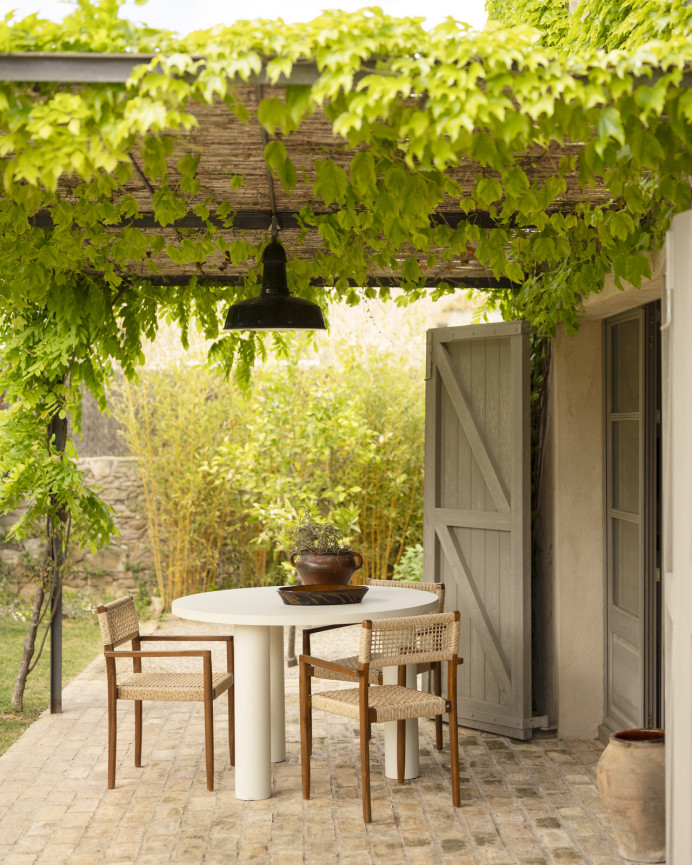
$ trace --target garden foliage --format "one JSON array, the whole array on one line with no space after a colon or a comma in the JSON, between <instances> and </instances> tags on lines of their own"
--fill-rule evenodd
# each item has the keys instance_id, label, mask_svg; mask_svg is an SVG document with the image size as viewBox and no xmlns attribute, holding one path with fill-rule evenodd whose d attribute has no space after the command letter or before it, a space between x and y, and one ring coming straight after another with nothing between
<instances>
[{"instance_id":1,"label":"garden foliage","mask_svg":"<svg viewBox=\"0 0 692 865\"><path fill-rule=\"evenodd\" d=\"M165 369L142 371L140 386L125 385L117 404L128 444L140 461L159 592L167 604L178 595L215 588L288 582L293 568L284 564L292 549L295 526L305 506L344 531L344 544L363 553L364 565L357 578L390 576L405 547L422 540L424 399L420 371L393 354L363 355L346 349L333 364L325 366L293 359L256 368L251 395L245 399L236 388L207 367L178 364Z\"/></svg>"},{"instance_id":2,"label":"garden foliage","mask_svg":"<svg viewBox=\"0 0 692 865\"><path fill-rule=\"evenodd\" d=\"M472 253L495 277L511 279L516 290L491 296L507 317L525 317L544 335L578 326L577 308L586 294L600 290L607 275L640 286L661 246L672 215L690 206L692 99L685 77L692 60L689 7L685 0L585 0L569 20L564 2L492 0L489 11L499 22L476 34L451 18L428 33L417 19L394 19L375 9L354 14L331 11L306 24L287 25L280 21L243 21L180 38L120 19L122 0L80 1L61 24L9 14L0 23L0 52L153 52L154 63L138 68L125 85L0 82L0 336L3 352L0 386L9 407L0 424L0 512L30 504L15 534L31 533L45 517L76 539L102 545L114 531L111 515L79 475L69 443L63 452L50 430L69 413L78 430L80 392L86 386L105 407L104 392L116 366L133 379L146 338L153 338L163 318L179 324L184 346L192 328L211 340L210 358L248 388L250 368L272 343L284 350L286 338L237 333L219 336L227 303L256 293L256 263L264 246L241 233L230 243L218 228L233 217L230 192L245 180L232 172L224 200L200 194L199 153L175 145L194 125L193 104L222 104L243 123L251 118L233 83L265 70L272 83L303 62L316 63L318 78L311 86L290 86L260 102L255 115L269 137L264 159L287 194L305 183L316 205L301 208L301 223L317 229L324 243L315 261L295 255L288 264L289 287L313 301L358 303L365 297L392 298L388 287L367 286L370 263L400 276L401 304L452 290L443 280L448 261ZM245 285L232 287L200 282L164 289L127 276L132 262L150 262L158 254L201 265L219 255L251 269ZM319 153L309 171L298 173L291 160L291 136L321 108L344 147L342 165ZM177 231L170 240L132 224L140 207L123 189L137 163L152 187L152 209L161 227L190 212L203 220L203 229ZM451 196L469 218L452 227L429 218ZM585 191L598 185L604 193L562 212L569 183ZM450 170L471 165L472 182L461 185ZM527 168L538 159L552 168L539 180ZM572 146L571 155L556 159L555 147ZM276 489L271 500L281 509L285 490ZM221 451L208 470L223 472ZM35 218L41 211L50 216L49 227ZM367 538L362 502L357 513ZM69 176L69 194L57 184Z\"/></svg>"}]
</instances>

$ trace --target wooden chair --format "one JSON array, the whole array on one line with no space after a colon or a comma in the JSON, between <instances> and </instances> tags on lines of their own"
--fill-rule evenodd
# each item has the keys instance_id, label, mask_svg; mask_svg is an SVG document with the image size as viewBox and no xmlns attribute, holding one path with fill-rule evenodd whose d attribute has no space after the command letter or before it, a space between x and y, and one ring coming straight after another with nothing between
<instances>
[{"instance_id":1,"label":"wooden chair","mask_svg":"<svg viewBox=\"0 0 692 865\"><path fill-rule=\"evenodd\" d=\"M405 723L407 719L448 714L449 723L453 805L460 806L460 791L457 716L457 674L460 613L456 612L362 622L357 670L303 654L299 658L300 723L303 798L310 799L310 760L312 737L312 709L318 709L358 720L360 727L361 779L364 822L371 822L369 750L370 728L371 723L397 721L397 774L399 783L403 783L405 767ZM448 698L405 687L406 664L435 663L448 662ZM328 669L358 683L358 688L311 693L310 680L317 669ZM379 685L370 683L371 666L380 669L387 666L398 666L398 685Z\"/></svg>"},{"instance_id":2,"label":"wooden chair","mask_svg":"<svg viewBox=\"0 0 692 865\"><path fill-rule=\"evenodd\" d=\"M199 701L204 703L207 790L213 790L214 755L213 730L213 700L227 691L230 763L234 766L234 698L233 675L233 636L140 635L138 619L132 596L128 595L105 605L99 605L97 609L103 641L107 672L108 698L108 788L115 787L116 734L117 730L117 700L133 700L135 705L135 767L141 767L142 725L142 700L171 701ZM212 673L211 650L141 651L142 641L222 641L226 643L227 657L227 673ZM178 658L183 657L201 658L203 671L199 673L142 672L142 658ZM117 658L133 658L133 673L120 681L116 679L116 662ZM133 647L131 651L114 651L117 647L129 641Z\"/></svg>"},{"instance_id":3,"label":"wooden chair","mask_svg":"<svg viewBox=\"0 0 692 865\"><path fill-rule=\"evenodd\" d=\"M434 613L442 613L444 609L445 593L445 583L367 579L366 584L370 586L380 586L396 588L407 588L434 593L438 599L438 606ZM441 696L441 669L439 663L426 663L417 664L417 675L432 671L433 675L433 694ZM303 655L311 655L311 635L319 632L347 626L337 624L311 628L303 630L302 639ZM342 680L350 678L335 670L324 667L314 670L314 678L333 680ZM345 658L335 659L331 663L354 670L358 669L358 656L354 655ZM375 684L383 684L382 669L373 665L370 669L370 683ZM435 719L436 731L436 749L441 750L443 746L442 741L442 719L438 715Z\"/></svg>"}]
</instances>

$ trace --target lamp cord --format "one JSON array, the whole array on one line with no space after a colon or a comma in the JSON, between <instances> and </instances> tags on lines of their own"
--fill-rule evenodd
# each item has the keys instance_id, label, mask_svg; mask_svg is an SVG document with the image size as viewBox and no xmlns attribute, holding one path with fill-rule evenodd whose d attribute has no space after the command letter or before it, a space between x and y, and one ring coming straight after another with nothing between
<instances>
[{"instance_id":1,"label":"lamp cord","mask_svg":"<svg viewBox=\"0 0 692 865\"><path fill-rule=\"evenodd\" d=\"M271 212L271 235L273 240L277 239L279 227L276 210L275 188L272 174L265 160L265 167L267 176L269 192ZM265 128L260 124L263 148L263 158L269 140ZM256 89L258 107L263 97L263 88L261 84L257 84Z\"/></svg>"}]
</instances>

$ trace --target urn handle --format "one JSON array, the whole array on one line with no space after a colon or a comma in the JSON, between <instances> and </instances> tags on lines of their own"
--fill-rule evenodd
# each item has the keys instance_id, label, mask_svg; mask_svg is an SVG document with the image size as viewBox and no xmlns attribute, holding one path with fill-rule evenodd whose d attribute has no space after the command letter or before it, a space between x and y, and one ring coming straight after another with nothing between
<instances>
[{"instance_id":1,"label":"urn handle","mask_svg":"<svg viewBox=\"0 0 692 865\"><path fill-rule=\"evenodd\" d=\"M363 564L363 558L361 554L357 552L353 551L353 556L358 558L357 559L359 560L355 568L355 570L357 570L361 568Z\"/></svg>"},{"instance_id":2,"label":"urn handle","mask_svg":"<svg viewBox=\"0 0 692 865\"><path fill-rule=\"evenodd\" d=\"M299 557L300 553L297 551L295 551L291 553L289 560L292 566L295 568L297 567L295 559Z\"/></svg>"}]
</instances>

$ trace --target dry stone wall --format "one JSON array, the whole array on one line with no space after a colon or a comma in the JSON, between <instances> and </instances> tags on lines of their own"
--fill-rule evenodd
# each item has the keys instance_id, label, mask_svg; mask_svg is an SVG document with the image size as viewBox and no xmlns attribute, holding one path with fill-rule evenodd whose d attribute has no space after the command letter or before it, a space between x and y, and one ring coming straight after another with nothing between
<instances>
[{"instance_id":1,"label":"dry stone wall","mask_svg":"<svg viewBox=\"0 0 692 865\"><path fill-rule=\"evenodd\" d=\"M114 509L114 518L120 533L108 547L94 554L87 550L72 549L70 555L71 565L66 582L67 588L91 588L117 594L136 590L140 581L153 579L153 563L149 541L143 488L137 460L131 457L99 456L80 459L79 465L85 471L87 483L97 486L100 496ZM44 547L42 539L28 539L20 544L0 544L0 560L14 564L25 551L38 556ZM0 529L6 533L14 519L10 516L0 519Z\"/></svg>"}]
</instances>

